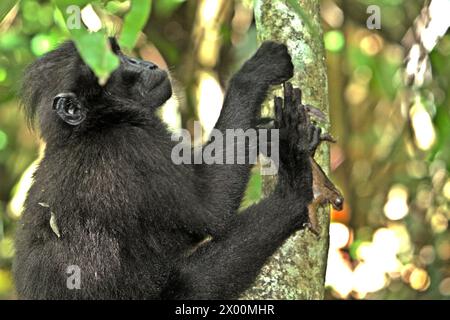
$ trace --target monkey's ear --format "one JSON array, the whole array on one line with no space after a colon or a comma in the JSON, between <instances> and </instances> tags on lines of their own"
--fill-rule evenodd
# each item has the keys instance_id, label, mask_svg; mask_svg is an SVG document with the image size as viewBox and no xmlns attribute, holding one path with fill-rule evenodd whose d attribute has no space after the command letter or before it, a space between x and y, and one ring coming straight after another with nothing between
<instances>
[{"instance_id":1,"label":"monkey's ear","mask_svg":"<svg viewBox=\"0 0 450 320\"><path fill-rule=\"evenodd\" d=\"M61 119L67 123L74 126L81 124L85 120L86 116L86 111L74 93L61 93L54 97L53 104L53 108Z\"/></svg>"}]
</instances>

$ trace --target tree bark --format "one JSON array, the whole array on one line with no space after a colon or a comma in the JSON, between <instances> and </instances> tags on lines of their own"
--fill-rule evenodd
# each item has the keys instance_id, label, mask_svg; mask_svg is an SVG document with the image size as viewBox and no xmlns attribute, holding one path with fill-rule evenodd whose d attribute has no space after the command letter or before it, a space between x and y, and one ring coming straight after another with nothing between
<instances>
[{"instance_id":1,"label":"tree bark","mask_svg":"<svg viewBox=\"0 0 450 320\"><path fill-rule=\"evenodd\" d=\"M295 74L292 80L293 85L300 87L303 93L303 103L312 105L319 108L328 116L328 93L325 55L319 10L319 0L297 0L303 13L299 14L284 0L257 0L255 4L255 13L258 41L273 40L284 43L288 46L295 68ZM329 240L329 209L320 209L319 215L320 237L318 238L308 230L300 231L290 238L285 243L268 262L262 270L255 283L241 298L248 299L323 299ZM324 143L316 154L316 160L328 174L329 165L329 149ZM274 177L265 176L263 186L263 195L267 195L274 186ZM273 112L272 100L273 95L269 95L264 107L269 109ZM324 131L328 131L328 124L323 124ZM281 96L281 90L277 89L278 95Z\"/></svg>"}]
</instances>

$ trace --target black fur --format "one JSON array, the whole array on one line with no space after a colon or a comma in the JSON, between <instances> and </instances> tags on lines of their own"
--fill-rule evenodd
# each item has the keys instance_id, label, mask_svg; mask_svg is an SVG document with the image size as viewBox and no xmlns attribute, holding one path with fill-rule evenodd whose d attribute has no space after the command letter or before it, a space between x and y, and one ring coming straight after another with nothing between
<instances>
[{"instance_id":1,"label":"black fur","mask_svg":"<svg viewBox=\"0 0 450 320\"><path fill-rule=\"evenodd\" d=\"M236 215L249 175L250 165L174 165L170 157L173 143L168 132L153 111L171 96L171 87L166 73L150 64L130 62L114 42L112 47L121 60L121 65L104 87L99 86L95 77L79 56L74 45L69 42L29 66L24 78L23 99L30 122L38 115L41 134L46 143L45 154L35 174L17 234L14 272L17 291L21 299L217 299L235 298L251 285L267 258L293 233L307 222L307 205L312 198L312 181L309 163L309 129L304 112L290 86L286 93L284 106L277 116L277 126L287 132L281 140L281 162L279 185L273 195ZM292 76L293 66L285 45L266 42L231 80L220 117L216 125L217 129L254 127L261 104L270 85L282 83ZM78 125L71 124L51 106L73 107L54 98L64 92L74 93L76 103L86 115ZM68 289L66 269L71 264L81 268L81 289ZM60 236L49 224L53 214ZM212 236L212 241L197 246L206 236Z\"/></svg>"}]
</instances>

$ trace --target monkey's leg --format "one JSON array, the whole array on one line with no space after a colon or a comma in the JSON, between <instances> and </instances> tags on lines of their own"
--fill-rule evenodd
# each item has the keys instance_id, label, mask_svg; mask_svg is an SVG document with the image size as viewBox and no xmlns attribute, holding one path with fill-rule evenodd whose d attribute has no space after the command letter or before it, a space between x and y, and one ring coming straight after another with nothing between
<instances>
[{"instance_id":1,"label":"monkey's leg","mask_svg":"<svg viewBox=\"0 0 450 320\"><path fill-rule=\"evenodd\" d=\"M295 231L300 229L308 221L306 203L301 197L291 195L284 197L275 194L260 203L233 217L231 230L222 238L212 240L199 248L181 264L180 268L174 271L163 291L162 298L169 299L226 299L235 298L251 285L265 262L284 241Z\"/></svg>"}]
</instances>

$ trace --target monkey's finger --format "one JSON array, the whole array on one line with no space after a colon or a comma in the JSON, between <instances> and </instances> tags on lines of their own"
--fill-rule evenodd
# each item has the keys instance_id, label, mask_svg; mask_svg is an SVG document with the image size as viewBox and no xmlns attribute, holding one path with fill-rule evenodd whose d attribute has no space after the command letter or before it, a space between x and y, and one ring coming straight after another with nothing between
<instances>
[{"instance_id":1,"label":"monkey's finger","mask_svg":"<svg viewBox=\"0 0 450 320\"><path fill-rule=\"evenodd\" d=\"M298 131L298 126L300 125L294 126L293 124L290 128L289 132L290 152L294 154L294 157L297 153L298 147L301 143L304 138L300 133L299 129Z\"/></svg>"},{"instance_id":2,"label":"monkey's finger","mask_svg":"<svg viewBox=\"0 0 450 320\"><path fill-rule=\"evenodd\" d=\"M291 106L287 111L288 115L288 125L295 128L299 122L299 109L296 107Z\"/></svg>"},{"instance_id":3,"label":"monkey's finger","mask_svg":"<svg viewBox=\"0 0 450 320\"><path fill-rule=\"evenodd\" d=\"M298 123L303 123L305 122L304 115L304 109L301 103L301 92L299 88L294 88L293 91L293 104L297 112L297 119L296 119Z\"/></svg>"},{"instance_id":4,"label":"monkey's finger","mask_svg":"<svg viewBox=\"0 0 450 320\"><path fill-rule=\"evenodd\" d=\"M307 128L308 138L311 139L312 139L313 135L314 137L315 128L314 126L310 126Z\"/></svg>"},{"instance_id":5,"label":"monkey's finger","mask_svg":"<svg viewBox=\"0 0 450 320\"><path fill-rule=\"evenodd\" d=\"M322 135L321 136L321 141L326 141L332 143L336 143L336 139L329 134L330 133L326 133Z\"/></svg>"},{"instance_id":6,"label":"monkey's finger","mask_svg":"<svg viewBox=\"0 0 450 320\"><path fill-rule=\"evenodd\" d=\"M301 125L306 127L309 126L309 118L303 105L300 104L297 109L298 111L298 120Z\"/></svg>"},{"instance_id":7,"label":"monkey's finger","mask_svg":"<svg viewBox=\"0 0 450 320\"><path fill-rule=\"evenodd\" d=\"M280 128L279 133L279 140L287 140L289 138L288 135L288 130L285 128Z\"/></svg>"},{"instance_id":8,"label":"monkey's finger","mask_svg":"<svg viewBox=\"0 0 450 320\"><path fill-rule=\"evenodd\" d=\"M295 148L294 157L295 155L297 161L301 161L303 157L308 156L309 156L309 142L308 131L304 129L306 128L300 124L299 124L296 129L296 134L297 138L295 141Z\"/></svg>"},{"instance_id":9,"label":"monkey's finger","mask_svg":"<svg viewBox=\"0 0 450 320\"><path fill-rule=\"evenodd\" d=\"M299 88L295 88L293 89L294 97L294 105L298 107L302 104L301 99L302 99L301 94L301 90Z\"/></svg>"},{"instance_id":10,"label":"monkey's finger","mask_svg":"<svg viewBox=\"0 0 450 320\"><path fill-rule=\"evenodd\" d=\"M261 129L270 129L274 128L274 119L267 117L260 117L262 118L258 119L256 126L256 128Z\"/></svg>"},{"instance_id":11,"label":"monkey's finger","mask_svg":"<svg viewBox=\"0 0 450 320\"><path fill-rule=\"evenodd\" d=\"M292 84L289 82L285 82L284 85L284 100L285 108L287 108L287 109L292 107L293 95L292 93L293 89Z\"/></svg>"},{"instance_id":12,"label":"monkey's finger","mask_svg":"<svg viewBox=\"0 0 450 320\"><path fill-rule=\"evenodd\" d=\"M323 122L327 122L327 118L324 112L317 108L311 105L305 105L304 107L309 115L312 116L318 120Z\"/></svg>"},{"instance_id":13,"label":"monkey's finger","mask_svg":"<svg viewBox=\"0 0 450 320\"><path fill-rule=\"evenodd\" d=\"M265 124L269 122L273 121L273 119L269 117L261 117L258 119L258 123L261 124Z\"/></svg>"},{"instance_id":14,"label":"monkey's finger","mask_svg":"<svg viewBox=\"0 0 450 320\"><path fill-rule=\"evenodd\" d=\"M309 150L311 155L314 156L315 152L321 141L321 131L322 129L320 127L312 126L310 128L310 133Z\"/></svg>"},{"instance_id":15,"label":"monkey's finger","mask_svg":"<svg viewBox=\"0 0 450 320\"><path fill-rule=\"evenodd\" d=\"M275 97L274 100L275 124L275 128L280 128L280 127L283 122L283 113L282 106L283 102L282 98L278 97Z\"/></svg>"}]
</instances>

